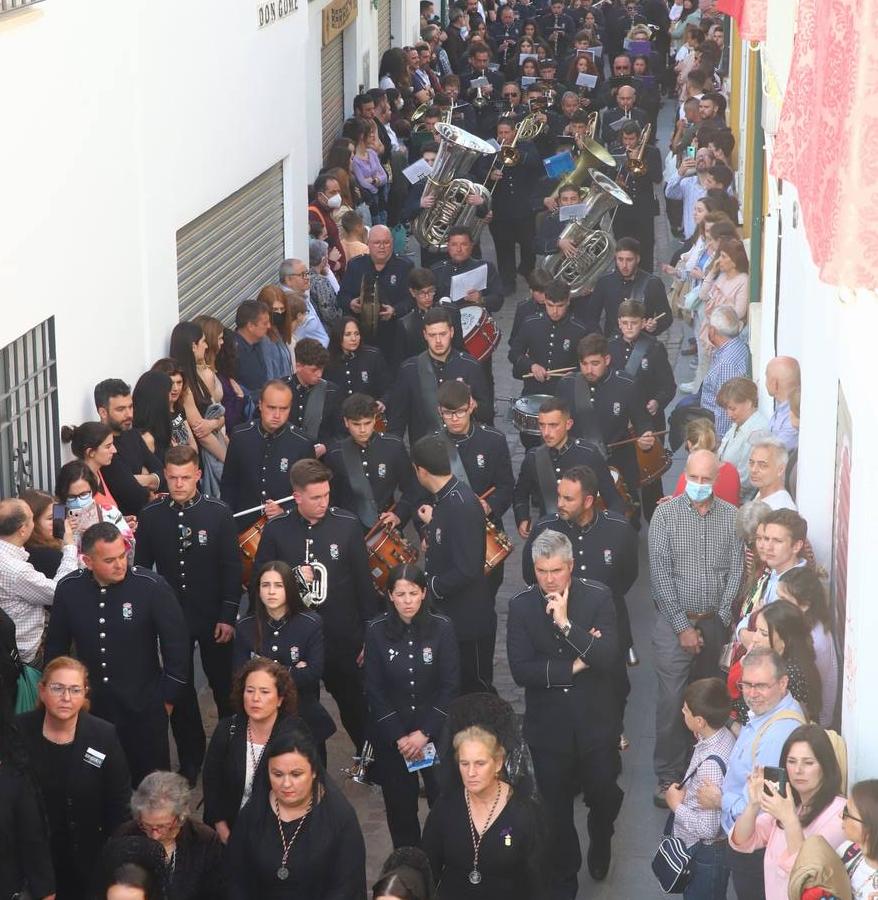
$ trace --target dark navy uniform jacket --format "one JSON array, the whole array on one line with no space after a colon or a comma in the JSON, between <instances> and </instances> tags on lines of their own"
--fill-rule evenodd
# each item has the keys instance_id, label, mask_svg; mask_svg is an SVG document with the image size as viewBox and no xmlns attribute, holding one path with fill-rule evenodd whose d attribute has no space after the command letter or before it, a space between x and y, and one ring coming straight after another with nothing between
<instances>
[{"instance_id":1,"label":"dark navy uniform jacket","mask_svg":"<svg viewBox=\"0 0 878 900\"><path fill-rule=\"evenodd\" d=\"M265 432L259 422L255 421L240 425L233 430L227 450L221 481L221 497L234 513L264 503L266 499L276 500L292 495L289 470L298 459L315 457L314 442L289 422L272 434ZM247 516L234 519L239 533L259 518L262 513L258 511Z\"/></svg>"},{"instance_id":2,"label":"dark navy uniform jacket","mask_svg":"<svg viewBox=\"0 0 878 900\"><path fill-rule=\"evenodd\" d=\"M345 352L336 362L330 362L324 373L326 380L336 385L340 391L343 399L355 393L361 393L378 400L382 399L390 384L391 378L389 369L382 353L377 348L361 344L357 351L350 353Z\"/></svg>"},{"instance_id":3,"label":"dark navy uniform jacket","mask_svg":"<svg viewBox=\"0 0 878 900\"><path fill-rule=\"evenodd\" d=\"M639 335L649 343L649 348L640 361L634 379L640 402L644 408L649 400L656 400L659 408L657 412L652 418L653 430L663 430L665 426L664 411L676 394L676 383L672 367L669 362L665 346L650 335L643 332ZM625 371L634 345L617 336L609 342L611 366L618 371Z\"/></svg>"},{"instance_id":4,"label":"dark navy uniform jacket","mask_svg":"<svg viewBox=\"0 0 878 900\"><path fill-rule=\"evenodd\" d=\"M432 499L432 518L424 530L427 546L424 566L434 607L452 620L459 641L473 640L491 633L495 626L493 603L484 572L485 560L485 514L473 490L453 476Z\"/></svg>"},{"instance_id":5,"label":"dark navy uniform jacket","mask_svg":"<svg viewBox=\"0 0 878 900\"><path fill-rule=\"evenodd\" d=\"M265 562L281 560L294 567L306 564L306 540L310 540L309 560L318 561L327 567L328 598L318 609L323 620L327 657L338 658L361 650L365 626L379 608L379 602L372 582L362 528L356 516L344 509L330 507L323 519L312 525L295 510L271 519L265 526L253 567L256 573Z\"/></svg>"},{"instance_id":6,"label":"dark navy uniform jacket","mask_svg":"<svg viewBox=\"0 0 878 900\"><path fill-rule=\"evenodd\" d=\"M571 540L574 556L574 577L598 581L609 587L614 597L623 598L638 577L638 535L624 516L611 512L596 510L592 521L582 528L575 522L562 519L558 514L541 518L533 527L522 555L522 573L525 584L535 584L534 569L531 551L534 540L542 531L553 530L566 535Z\"/></svg>"},{"instance_id":7,"label":"dark navy uniform jacket","mask_svg":"<svg viewBox=\"0 0 878 900\"><path fill-rule=\"evenodd\" d=\"M341 391L337 385L331 381L325 380L326 388L323 411L317 435L305 435L327 446L333 438L340 436L344 430L340 409L343 396ZM289 422L304 433L304 419L307 405L314 389L317 385L306 386L299 381L297 377L291 376L285 380L293 391L293 399Z\"/></svg>"},{"instance_id":8,"label":"dark navy uniform jacket","mask_svg":"<svg viewBox=\"0 0 878 900\"><path fill-rule=\"evenodd\" d=\"M472 271L483 265L487 267L487 287L481 291L485 308L492 313L499 311L504 301L500 276L495 264L488 260L471 258L461 263L456 263L449 259L443 260L430 267L435 279L436 296L440 298L450 296L451 286L451 280L454 276ZM459 308L465 304L459 299L454 305Z\"/></svg>"},{"instance_id":9,"label":"dark navy uniform jacket","mask_svg":"<svg viewBox=\"0 0 878 900\"><path fill-rule=\"evenodd\" d=\"M45 662L69 653L76 644L76 655L89 669L92 699L97 708L106 703L133 711L147 710L161 703L174 703L178 693L187 680L190 660L189 635L182 609L172 589L160 575L137 566L128 571L122 582L102 588L87 569L65 576L57 585L45 643Z\"/></svg>"},{"instance_id":10,"label":"dark navy uniform jacket","mask_svg":"<svg viewBox=\"0 0 878 900\"><path fill-rule=\"evenodd\" d=\"M373 620L367 626L365 645L365 679L367 700L369 705L369 726L375 743L394 745L398 739L418 729L437 742L446 722L448 705L457 694L459 686L459 658L457 640L451 620L444 616L428 611L421 620L405 626L393 610Z\"/></svg>"},{"instance_id":11,"label":"dark navy uniform jacket","mask_svg":"<svg viewBox=\"0 0 878 900\"><path fill-rule=\"evenodd\" d=\"M554 321L546 314L536 313L524 321L510 347L508 357L513 366L512 371L513 377L523 379L523 395L536 394L553 394L561 377L553 377L542 383L533 378L524 379L524 375L529 373L532 365L537 363L550 370L578 366L578 344L581 338L593 330L569 313L558 321Z\"/></svg>"},{"instance_id":12,"label":"dark navy uniform jacket","mask_svg":"<svg viewBox=\"0 0 878 900\"><path fill-rule=\"evenodd\" d=\"M190 501L181 505L168 498L155 501L144 508L139 515L135 555L135 563L146 568L155 568L173 588L182 607L191 636L212 640L214 627L219 622L234 626L240 602L241 566L235 522L226 503L196 493Z\"/></svg>"},{"instance_id":13,"label":"dark navy uniform jacket","mask_svg":"<svg viewBox=\"0 0 878 900\"><path fill-rule=\"evenodd\" d=\"M612 674L618 658L618 648L615 610L609 588L596 581L573 579L569 590L568 617L572 627L566 639L546 611L546 599L539 587L531 587L510 600L507 626L507 653L513 680L525 689L524 738L529 745L557 750L576 748L580 751L604 746L618 739L618 716ZM572 675L572 663L579 657L589 666L584 671ZM593 637L591 628L600 631L601 638Z\"/></svg>"},{"instance_id":14,"label":"dark navy uniform jacket","mask_svg":"<svg viewBox=\"0 0 878 900\"><path fill-rule=\"evenodd\" d=\"M603 316L603 329L606 336L614 336L618 331L618 309L624 299L639 299L646 307L647 317L652 318L665 314L658 321L654 337L671 327L673 320L664 284L660 278L639 269L631 279L624 278L615 270L597 279L593 292L588 299L589 319L597 327Z\"/></svg>"}]
</instances>

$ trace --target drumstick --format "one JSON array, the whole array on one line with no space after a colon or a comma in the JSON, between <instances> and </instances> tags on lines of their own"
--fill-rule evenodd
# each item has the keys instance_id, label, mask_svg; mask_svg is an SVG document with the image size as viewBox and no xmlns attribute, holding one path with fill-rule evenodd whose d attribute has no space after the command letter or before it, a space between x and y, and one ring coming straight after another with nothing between
<instances>
[{"instance_id":1,"label":"drumstick","mask_svg":"<svg viewBox=\"0 0 878 900\"><path fill-rule=\"evenodd\" d=\"M551 376L559 376L578 370L577 365L572 367L561 368L546 371L546 375ZM522 376L525 379L537 377L532 373L528 373Z\"/></svg>"},{"instance_id":2,"label":"drumstick","mask_svg":"<svg viewBox=\"0 0 878 900\"><path fill-rule=\"evenodd\" d=\"M634 437L609 444L605 445L608 450L623 446L636 442L640 437ZM652 436L657 437L662 436L668 433L670 429L666 429L661 431L652 432Z\"/></svg>"},{"instance_id":3,"label":"drumstick","mask_svg":"<svg viewBox=\"0 0 878 900\"><path fill-rule=\"evenodd\" d=\"M243 510L233 514L233 518L242 516L263 510L266 504L261 504L251 508ZM274 502L280 504L293 500L295 496L291 495L280 499Z\"/></svg>"},{"instance_id":4,"label":"drumstick","mask_svg":"<svg viewBox=\"0 0 878 900\"><path fill-rule=\"evenodd\" d=\"M381 522L379 517L367 533L364 539L366 541L385 525L385 523ZM393 512L398 502L394 501L385 512Z\"/></svg>"},{"instance_id":5,"label":"drumstick","mask_svg":"<svg viewBox=\"0 0 878 900\"><path fill-rule=\"evenodd\" d=\"M666 312L662 312L657 316L653 317L653 320L657 322L659 320L667 314Z\"/></svg>"},{"instance_id":6,"label":"drumstick","mask_svg":"<svg viewBox=\"0 0 878 900\"><path fill-rule=\"evenodd\" d=\"M495 486L492 486L481 495L477 498L481 500L486 500L489 496L495 492L496 488Z\"/></svg>"}]
</instances>

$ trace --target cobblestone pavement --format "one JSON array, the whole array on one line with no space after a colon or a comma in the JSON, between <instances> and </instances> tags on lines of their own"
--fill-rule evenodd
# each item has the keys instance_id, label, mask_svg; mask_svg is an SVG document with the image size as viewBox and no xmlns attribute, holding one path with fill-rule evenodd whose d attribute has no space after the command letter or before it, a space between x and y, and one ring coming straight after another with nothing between
<instances>
[{"instance_id":1,"label":"cobblestone pavement","mask_svg":"<svg viewBox=\"0 0 878 900\"><path fill-rule=\"evenodd\" d=\"M651 762L654 739L654 696L651 639L654 611L649 591L646 526L640 535L640 576L627 598L640 665L629 670L632 686L626 717L626 734L632 745L623 755L623 770L620 782L626 794L613 841L613 861L607 880L600 884L592 882L583 863L578 897L605 900L612 898L656 898L663 896L651 873L650 862L667 814L651 804L655 783ZM350 765L354 748L339 723L339 731L328 744L329 774L338 781L356 810L366 839L368 883L374 880L391 848L380 792L341 778L340 769ZM521 714L524 708L523 691L512 680L505 653L508 600L523 588L520 572L520 554L523 543L518 536L510 510L504 523L516 549L507 562L505 579L497 598L498 629L494 684L501 695ZM504 334L495 356L496 396L511 398L519 397L521 383L512 378L506 356L508 335L517 302L526 296L526 287L520 278L517 297L509 297L496 318ZM684 334L682 324L678 320L663 336L679 382L692 380L687 358L678 356ZM524 453L508 415L508 403L498 401L495 425L508 435L516 474ZM668 260L675 244L663 215L664 203L661 197L662 214L656 220L656 266ZM666 100L659 122L659 148L666 148L673 119L673 104ZM208 691L200 692L207 728L212 731L216 718ZM579 806L576 815L584 856L587 849L586 806ZM675 483L683 462L676 458L674 467L664 478L666 491ZM482 247L487 258L494 258L493 248L486 230ZM332 699L324 691L323 700L338 723L338 715ZM422 800L422 822L427 814L426 801Z\"/></svg>"}]
</instances>

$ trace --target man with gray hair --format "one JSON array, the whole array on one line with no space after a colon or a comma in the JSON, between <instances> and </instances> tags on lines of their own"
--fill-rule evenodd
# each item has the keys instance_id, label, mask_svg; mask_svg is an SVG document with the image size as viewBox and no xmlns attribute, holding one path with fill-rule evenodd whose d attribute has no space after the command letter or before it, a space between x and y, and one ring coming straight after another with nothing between
<instances>
[{"instance_id":1,"label":"man with gray hair","mask_svg":"<svg viewBox=\"0 0 878 900\"><path fill-rule=\"evenodd\" d=\"M678 782L685 770L686 755L691 739L684 727L680 714L685 688L691 680L719 675L719 657L732 617L732 603L737 595L743 574L743 546L736 533L736 507L714 496L713 489L719 466L718 458L709 450L695 450L687 457L685 493L658 507L649 529L649 556L652 592L657 611L653 640L657 690L654 768L659 784L653 802L664 807L667 786Z\"/></svg>"},{"instance_id":2,"label":"man with gray hair","mask_svg":"<svg viewBox=\"0 0 878 900\"><path fill-rule=\"evenodd\" d=\"M599 582L573 577L573 550L568 536L548 529L537 536L531 547L536 584L510 600L507 630L507 655L513 679L525 689L524 735L532 755L536 778L548 818L550 865L546 868L553 873L552 898L571 900L577 895L577 876L582 860L579 839L574 823L574 799L580 792L589 808L588 823L589 838L588 869L595 881L605 878L609 868L614 824L624 796L616 781L621 767L618 746L618 707L612 680L618 653L616 617L610 590Z\"/></svg>"},{"instance_id":3,"label":"man with gray hair","mask_svg":"<svg viewBox=\"0 0 878 900\"><path fill-rule=\"evenodd\" d=\"M796 503L785 487L785 475L789 454L783 439L773 435L767 435L753 442L748 463L750 482L758 490L754 499L767 504L772 510L785 509L797 510Z\"/></svg>"},{"instance_id":4,"label":"man with gray hair","mask_svg":"<svg viewBox=\"0 0 878 900\"><path fill-rule=\"evenodd\" d=\"M742 676L738 685L749 711L749 718L739 735L729 760L721 794L715 786L707 784L699 790L698 801L705 808L722 808L722 825L727 834L731 834L735 821L748 805L748 776L755 766L777 765L785 741L796 728L807 721L801 707L788 691L789 680L785 661L773 650L765 646L750 650L742 659ZM728 861L737 897L749 900L764 900L763 850L747 853L741 853L729 848Z\"/></svg>"},{"instance_id":5,"label":"man with gray hair","mask_svg":"<svg viewBox=\"0 0 878 900\"><path fill-rule=\"evenodd\" d=\"M740 336L741 324L733 307L724 305L716 308L709 314L707 336L713 350L709 366L701 387L699 400L697 404L713 413L717 440L720 441L732 424L725 409L717 403L716 398L720 389L728 380L738 377L749 377L751 369L751 360L749 347Z\"/></svg>"},{"instance_id":6,"label":"man with gray hair","mask_svg":"<svg viewBox=\"0 0 878 900\"><path fill-rule=\"evenodd\" d=\"M279 273L279 283L285 292L290 293L303 299L306 309L306 318L296 331L296 339L312 338L321 343L323 347L328 347L329 339L326 330L318 315L310 298L310 289L311 273L308 264L296 258L291 258L283 261L280 266Z\"/></svg>"}]
</instances>

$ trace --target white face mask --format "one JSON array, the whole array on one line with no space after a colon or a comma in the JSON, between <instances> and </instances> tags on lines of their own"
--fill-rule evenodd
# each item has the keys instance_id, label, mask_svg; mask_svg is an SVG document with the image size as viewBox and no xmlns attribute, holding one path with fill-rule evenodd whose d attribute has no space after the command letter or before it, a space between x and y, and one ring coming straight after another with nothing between
<instances>
[{"instance_id":1,"label":"white face mask","mask_svg":"<svg viewBox=\"0 0 878 900\"><path fill-rule=\"evenodd\" d=\"M327 207L331 209L338 209L342 204L342 198L340 194L336 194L331 197L326 197L326 203Z\"/></svg>"},{"instance_id":2,"label":"white face mask","mask_svg":"<svg viewBox=\"0 0 878 900\"><path fill-rule=\"evenodd\" d=\"M469 35L469 29L464 27L460 29L460 35L461 39L466 40Z\"/></svg>"}]
</instances>

